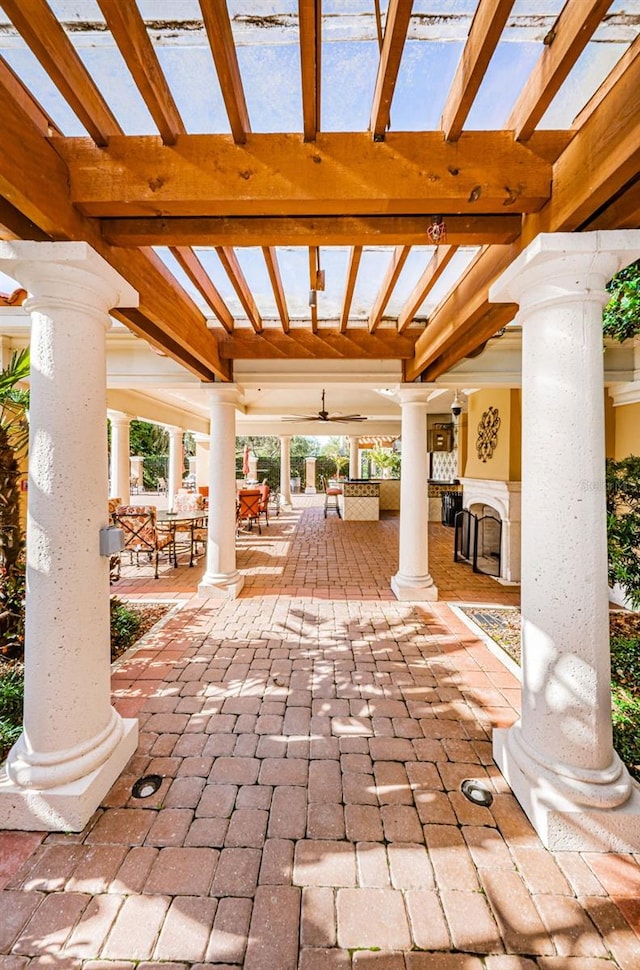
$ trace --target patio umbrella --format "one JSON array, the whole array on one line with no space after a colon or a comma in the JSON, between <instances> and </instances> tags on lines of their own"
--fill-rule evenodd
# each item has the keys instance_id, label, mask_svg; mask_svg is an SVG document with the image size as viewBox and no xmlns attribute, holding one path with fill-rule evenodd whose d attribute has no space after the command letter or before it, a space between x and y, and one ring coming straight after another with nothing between
<instances>
[{"instance_id":1,"label":"patio umbrella","mask_svg":"<svg viewBox=\"0 0 640 970\"><path fill-rule=\"evenodd\" d=\"M245 477L246 478L249 473L250 469L249 460L249 449L248 445L245 445L244 449L242 470Z\"/></svg>"}]
</instances>

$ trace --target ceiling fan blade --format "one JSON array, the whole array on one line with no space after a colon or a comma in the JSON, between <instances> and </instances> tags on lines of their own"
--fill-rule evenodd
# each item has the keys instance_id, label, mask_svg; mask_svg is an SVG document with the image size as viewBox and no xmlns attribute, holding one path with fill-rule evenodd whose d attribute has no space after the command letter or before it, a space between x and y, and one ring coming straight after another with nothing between
<instances>
[{"instance_id":1,"label":"ceiling fan blade","mask_svg":"<svg viewBox=\"0 0 640 970\"><path fill-rule=\"evenodd\" d=\"M366 421L367 417L359 415L342 415L340 416L333 416L328 418L329 421L338 422L357 422Z\"/></svg>"},{"instance_id":2,"label":"ceiling fan blade","mask_svg":"<svg viewBox=\"0 0 640 970\"><path fill-rule=\"evenodd\" d=\"M318 416L306 415L288 415L281 418L282 421L316 421L321 420Z\"/></svg>"}]
</instances>

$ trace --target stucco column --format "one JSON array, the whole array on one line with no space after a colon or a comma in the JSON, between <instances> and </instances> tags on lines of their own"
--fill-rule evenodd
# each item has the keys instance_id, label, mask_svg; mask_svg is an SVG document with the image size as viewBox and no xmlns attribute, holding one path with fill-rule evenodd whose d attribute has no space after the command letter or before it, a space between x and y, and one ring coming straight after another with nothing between
<instances>
[{"instance_id":1,"label":"stucco column","mask_svg":"<svg viewBox=\"0 0 640 970\"><path fill-rule=\"evenodd\" d=\"M351 479L355 479L359 477L359 436L350 435L348 439L349 441L349 476Z\"/></svg>"},{"instance_id":2,"label":"stucco column","mask_svg":"<svg viewBox=\"0 0 640 970\"><path fill-rule=\"evenodd\" d=\"M317 490L315 485L316 467L316 457L313 456L305 458L305 494L316 494Z\"/></svg>"},{"instance_id":3,"label":"stucco column","mask_svg":"<svg viewBox=\"0 0 640 970\"><path fill-rule=\"evenodd\" d=\"M110 327L109 308L137 305L137 293L85 243L0 242L0 268L19 281L31 294L26 304L32 319L31 338L29 492L27 532L27 573L24 732L9 754L6 770L0 773L0 827L43 830L82 829L135 750L137 739L137 721L124 721L110 704L109 559L99 552L99 531L108 524L107 447L104 420L107 408L105 331Z\"/></svg>"},{"instance_id":4,"label":"stucco column","mask_svg":"<svg viewBox=\"0 0 640 970\"><path fill-rule=\"evenodd\" d=\"M427 390L408 385L401 388L398 394L401 405L402 460L400 490L399 565L398 571L391 581L391 588L398 600L406 601L428 601L437 599L438 591L429 572L428 547L428 476L427 419Z\"/></svg>"},{"instance_id":5,"label":"stucco column","mask_svg":"<svg viewBox=\"0 0 640 970\"><path fill-rule=\"evenodd\" d=\"M613 274L640 255L640 231L539 235L490 289L491 301L518 302L523 335L522 398L522 717L511 729L494 732L494 757L545 845L553 849L637 851L640 847L640 794L612 746L605 498L602 307L609 299L604 286Z\"/></svg>"},{"instance_id":6,"label":"stucco column","mask_svg":"<svg viewBox=\"0 0 640 970\"><path fill-rule=\"evenodd\" d=\"M237 570L235 538L236 534L235 427L235 412L239 397L235 385L220 385L210 386L210 444L208 537L207 548L207 568L199 586L199 595L229 599L237 598L245 580Z\"/></svg>"},{"instance_id":7,"label":"stucco column","mask_svg":"<svg viewBox=\"0 0 640 970\"><path fill-rule=\"evenodd\" d=\"M200 486L208 486L209 482L210 441L208 436L197 432L194 436L196 448L195 455L195 463L196 489Z\"/></svg>"},{"instance_id":8,"label":"stucco column","mask_svg":"<svg viewBox=\"0 0 640 970\"><path fill-rule=\"evenodd\" d=\"M183 456L183 433L181 428L170 426L166 427L169 437L168 488L167 503L169 509L173 509L176 495L182 486L184 457Z\"/></svg>"},{"instance_id":9,"label":"stucco column","mask_svg":"<svg viewBox=\"0 0 640 970\"><path fill-rule=\"evenodd\" d=\"M290 461L291 453L291 435L280 435L280 505L285 508L291 508L292 504L291 497L291 488L290 484L291 476L291 465Z\"/></svg>"},{"instance_id":10,"label":"stucco column","mask_svg":"<svg viewBox=\"0 0 640 970\"><path fill-rule=\"evenodd\" d=\"M117 411L108 411L108 416L111 428L110 495L114 497L119 496L122 500L122 504L128 505L130 501L130 416Z\"/></svg>"}]
</instances>

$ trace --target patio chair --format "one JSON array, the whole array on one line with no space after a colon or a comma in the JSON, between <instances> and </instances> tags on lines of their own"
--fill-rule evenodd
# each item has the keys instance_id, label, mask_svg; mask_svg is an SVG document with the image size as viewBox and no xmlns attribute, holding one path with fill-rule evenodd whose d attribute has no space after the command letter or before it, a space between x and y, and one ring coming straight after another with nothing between
<instances>
[{"instance_id":1,"label":"patio chair","mask_svg":"<svg viewBox=\"0 0 640 970\"><path fill-rule=\"evenodd\" d=\"M260 490L257 488L253 489L242 489L238 493L237 528L239 530L245 521L247 531L252 531L253 523L257 523L258 531L261 535L260 518Z\"/></svg>"},{"instance_id":2,"label":"patio chair","mask_svg":"<svg viewBox=\"0 0 640 970\"><path fill-rule=\"evenodd\" d=\"M177 568L177 562L174 532L172 528L165 530L159 529L156 522L157 510L155 506L119 506L114 515L114 524L123 530L124 544L124 550L129 552L132 560L135 552L137 565L141 553L148 555L149 560L154 562L155 569L154 578L158 578L159 556L161 552L166 552Z\"/></svg>"},{"instance_id":3,"label":"patio chair","mask_svg":"<svg viewBox=\"0 0 640 970\"><path fill-rule=\"evenodd\" d=\"M338 496L342 495L343 493L341 488L337 486L330 486L325 476L321 476L321 486L325 494L324 512L324 516L326 519L328 511L335 511L340 519L341 518L341 514L339 506L339 501Z\"/></svg>"},{"instance_id":4,"label":"patio chair","mask_svg":"<svg viewBox=\"0 0 640 970\"><path fill-rule=\"evenodd\" d=\"M269 523L269 508L268 510L270 491L270 486L265 482L259 486L260 497L259 510L259 515L264 516L268 528Z\"/></svg>"}]
</instances>

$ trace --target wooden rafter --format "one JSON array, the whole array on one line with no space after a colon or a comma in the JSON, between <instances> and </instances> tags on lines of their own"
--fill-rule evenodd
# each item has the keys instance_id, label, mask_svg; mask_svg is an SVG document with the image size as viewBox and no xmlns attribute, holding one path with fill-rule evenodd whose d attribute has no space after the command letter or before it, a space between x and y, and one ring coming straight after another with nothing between
<instances>
[{"instance_id":1,"label":"wooden rafter","mask_svg":"<svg viewBox=\"0 0 640 970\"><path fill-rule=\"evenodd\" d=\"M527 81L504 127L514 130L516 138L525 142L531 135L611 5L612 0L567 0L546 42L544 51Z\"/></svg>"},{"instance_id":2,"label":"wooden rafter","mask_svg":"<svg viewBox=\"0 0 640 970\"><path fill-rule=\"evenodd\" d=\"M320 128L321 82L321 0L298 0L299 18L303 120L304 141L313 143Z\"/></svg>"},{"instance_id":3,"label":"wooden rafter","mask_svg":"<svg viewBox=\"0 0 640 970\"><path fill-rule=\"evenodd\" d=\"M103 219L101 223L104 237L117 246L183 245L212 246L218 244L228 246L306 246L312 237L319 246L407 245L423 245L429 241L426 232L430 222L422 216L395 215L391 216L272 217L148 218ZM489 243L501 244L511 242L520 234L521 218L515 215L446 216L447 240L454 245L483 245Z\"/></svg>"},{"instance_id":4,"label":"wooden rafter","mask_svg":"<svg viewBox=\"0 0 640 970\"><path fill-rule=\"evenodd\" d=\"M640 227L640 178L621 193L601 212L594 219L589 221L586 227L588 230L609 229L634 229Z\"/></svg>"},{"instance_id":5,"label":"wooden rafter","mask_svg":"<svg viewBox=\"0 0 640 970\"><path fill-rule=\"evenodd\" d=\"M249 286L233 249L229 247L216 247L216 251L224 268L249 319L256 333L260 333L262 329L262 320Z\"/></svg>"},{"instance_id":6,"label":"wooden rafter","mask_svg":"<svg viewBox=\"0 0 640 970\"><path fill-rule=\"evenodd\" d=\"M154 251L148 248L128 250L115 248L106 243L100 234L98 224L83 217L72 204L69 197L69 172L54 147L60 139L47 139L17 101L3 91L3 140L0 155L0 193L27 219L56 240L85 240L138 291L140 300L138 312L132 324L133 330L161 346L164 339L173 348L172 355L202 379L210 381L215 376L227 381L230 376L228 365L220 360L215 339L207 328L204 316L171 275Z\"/></svg>"},{"instance_id":7,"label":"wooden rafter","mask_svg":"<svg viewBox=\"0 0 640 970\"><path fill-rule=\"evenodd\" d=\"M588 119L631 67L636 59L640 58L640 33L616 63L610 72L596 91L574 120L571 128L578 132Z\"/></svg>"},{"instance_id":8,"label":"wooden rafter","mask_svg":"<svg viewBox=\"0 0 640 970\"><path fill-rule=\"evenodd\" d=\"M400 334L409 326L424 300L451 261L458 247L450 245L437 247L402 309L398 318L397 329Z\"/></svg>"},{"instance_id":9,"label":"wooden rafter","mask_svg":"<svg viewBox=\"0 0 640 970\"><path fill-rule=\"evenodd\" d=\"M232 314L195 253L190 247L184 246L170 247L170 251L196 288L197 288L224 328L228 333L232 333L234 328L234 318Z\"/></svg>"},{"instance_id":10,"label":"wooden rafter","mask_svg":"<svg viewBox=\"0 0 640 970\"><path fill-rule=\"evenodd\" d=\"M157 137L131 136L112 138L108 147L99 151L89 139L60 139L57 148L71 171L72 200L85 214L98 217L173 216L357 215L422 214L426 221L430 215L490 214L538 211L550 197L552 162L535 152L535 141L521 146L509 132L465 132L456 143L447 143L440 132L390 132L383 143L374 143L366 132L320 133L313 145L304 144L297 134L254 134L245 146L234 145L226 135L185 135L180 137L180 152L163 145ZM555 141L564 146L568 138L562 133ZM545 151L551 140L544 138Z\"/></svg>"},{"instance_id":11,"label":"wooden rafter","mask_svg":"<svg viewBox=\"0 0 640 970\"><path fill-rule=\"evenodd\" d=\"M441 126L445 138L450 141L455 141L460 137L465 122L512 8L515 0L480 0L476 10L467 40L443 110Z\"/></svg>"},{"instance_id":12,"label":"wooden rafter","mask_svg":"<svg viewBox=\"0 0 640 970\"><path fill-rule=\"evenodd\" d=\"M136 3L119 0L97 0L114 39L130 71L144 101L157 126L164 143L168 145L174 145L178 135L186 131L177 107L162 70L157 56Z\"/></svg>"},{"instance_id":13,"label":"wooden rafter","mask_svg":"<svg viewBox=\"0 0 640 970\"><path fill-rule=\"evenodd\" d=\"M105 146L112 135L121 134L122 130L84 65L60 23L44 0L32 0L26 5L23 0L3 0L2 7L64 98L75 113L97 145Z\"/></svg>"},{"instance_id":14,"label":"wooden rafter","mask_svg":"<svg viewBox=\"0 0 640 970\"><path fill-rule=\"evenodd\" d=\"M422 374L427 380L434 380L472 349L491 336L515 314L515 306L489 304L488 287L538 232L571 231L599 214L599 228L618 228L619 210L613 205L608 222L607 203L617 198L637 175L640 134L640 118L635 110L636 93L640 88L640 57L630 58L624 73L613 71L613 81L606 80L607 94L596 105L554 166L554 194L542 212L525 218L521 240L508 247L488 247L472 263L453 293L449 294L430 317L426 330L416 346L416 357L406 367L405 378L412 381Z\"/></svg>"},{"instance_id":15,"label":"wooden rafter","mask_svg":"<svg viewBox=\"0 0 640 970\"><path fill-rule=\"evenodd\" d=\"M0 56L0 85L21 107L25 111L41 133L48 136L61 135L60 130L55 124L44 109L14 72L4 58Z\"/></svg>"},{"instance_id":16,"label":"wooden rafter","mask_svg":"<svg viewBox=\"0 0 640 970\"><path fill-rule=\"evenodd\" d=\"M372 105L371 116L369 128L375 140L380 140L384 138L390 119L390 110L413 5L413 0L389 0L384 35Z\"/></svg>"},{"instance_id":17,"label":"wooden rafter","mask_svg":"<svg viewBox=\"0 0 640 970\"><path fill-rule=\"evenodd\" d=\"M344 334L333 328L320 327L315 333L306 328L292 328L287 335L280 329L270 328L263 331L258 341L251 333L236 328L233 335L219 334L218 339L221 359L373 359L410 359L413 355L415 343L420 331L408 332L398 336L393 330L380 329L373 335L362 329L351 328Z\"/></svg>"},{"instance_id":18,"label":"wooden rafter","mask_svg":"<svg viewBox=\"0 0 640 970\"><path fill-rule=\"evenodd\" d=\"M340 332L343 333L347 331L350 310L362 253L362 245L357 245L352 247L350 251L346 282L340 321Z\"/></svg>"},{"instance_id":19,"label":"wooden rafter","mask_svg":"<svg viewBox=\"0 0 640 970\"><path fill-rule=\"evenodd\" d=\"M0 196L0 240L23 239L39 241L50 239L49 235L41 230L37 225L23 215L18 209L5 199Z\"/></svg>"},{"instance_id":20,"label":"wooden rafter","mask_svg":"<svg viewBox=\"0 0 640 970\"><path fill-rule=\"evenodd\" d=\"M391 295L410 252L411 246L397 246L394 250L382 283L377 294L370 313L368 324L369 333L373 333L378 326Z\"/></svg>"},{"instance_id":21,"label":"wooden rafter","mask_svg":"<svg viewBox=\"0 0 640 970\"><path fill-rule=\"evenodd\" d=\"M243 88L226 0L199 0L206 30L234 140L238 144L244 144L251 129L247 107Z\"/></svg>"},{"instance_id":22,"label":"wooden rafter","mask_svg":"<svg viewBox=\"0 0 640 970\"><path fill-rule=\"evenodd\" d=\"M284 333L288 333L290 325L289 317L285 294L278 263L276 247L262 247L262 248L278 311Z\"/></svg>"}]
</instances>

